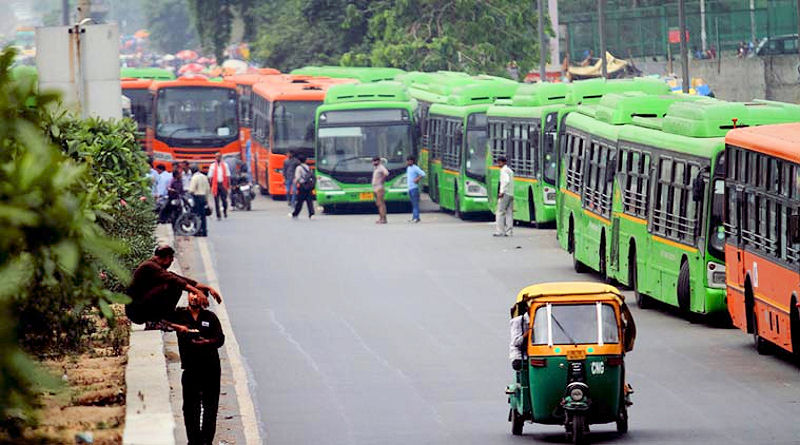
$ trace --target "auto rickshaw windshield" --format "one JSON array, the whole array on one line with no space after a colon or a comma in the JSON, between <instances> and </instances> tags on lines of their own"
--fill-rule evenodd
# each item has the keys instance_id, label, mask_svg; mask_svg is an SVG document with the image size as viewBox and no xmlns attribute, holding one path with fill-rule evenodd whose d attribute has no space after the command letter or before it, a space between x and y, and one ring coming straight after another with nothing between
<instances>
[{"instance_id":1,"label":"auto rickshaw windshield","mask_svg":"<svg viewBox=\"0 0 800 445\"><path fill-rule=\"evenodd\" d=\"M599 302L595 304L548 304L540 306L535 310L531 342L535 345L571 344L614 344L619 343L619 332L616 314L613 305Z\"/></svg>"}]
</instances>

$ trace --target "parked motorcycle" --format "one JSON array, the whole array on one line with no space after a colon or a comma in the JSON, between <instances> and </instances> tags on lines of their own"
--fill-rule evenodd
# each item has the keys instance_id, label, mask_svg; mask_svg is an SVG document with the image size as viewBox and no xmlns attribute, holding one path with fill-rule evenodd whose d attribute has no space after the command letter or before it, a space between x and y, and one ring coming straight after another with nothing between
<instances>
[{"instance_id":1,"label":"parked motorcycle","mask_svg":"<svg viewBox=\"0 0 800 445\"><path fill-rule=\"evenodd\" d=\"M194 236L200 230L201 224L200 216L194 213L194 199L190 194L185 193L180 196L167 200L160 201L159 204L163 209L160 213L162 216L163 222L171 224L176 235L187 236ZM163 207L168 206L168 208Z\"/></svg>"},{"instance_id":2,"label":"parked motorcycle","mask_svg":"<svg viewBox=\"0 0 800 445\"><path fill-rule=\"evenodd\" d=\"M230 197L232 205L238 210L251 210L251 203L255 196L255 192L246 174L242 173L238 177L234 182L231 192Z\"/></svg>"}]
</instances>

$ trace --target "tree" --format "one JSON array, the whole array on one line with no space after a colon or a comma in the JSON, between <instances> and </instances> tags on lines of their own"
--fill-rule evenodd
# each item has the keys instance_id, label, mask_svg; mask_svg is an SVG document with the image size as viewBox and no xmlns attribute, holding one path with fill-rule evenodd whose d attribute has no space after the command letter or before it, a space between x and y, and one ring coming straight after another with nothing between
<instances>
[{"instance_id":1,"label":"tree","mask_svg":"<svg viewBox=\"0 0 800 445\"><path fill-rule=\"evenodd\" d=\"M206 52L213 53L217 60L221 62L223 59L225 49L230 41L233 15L231 9L231 0L189 0L189 9L199 36L201 44Z\"/></svg>"},{"instance_id":2,"label":"tree","mask_svg":"<svg viewBox=\"0 0 800 445\"><path fill-rule=\"evenodd\" d=\"M145 5L147 26L150 32L150 42L162 51L168 53L174 53L187 48L196 48L199 42L196 30L191 23L187 0L145 0Z\"/></svg>"}]
</instances>

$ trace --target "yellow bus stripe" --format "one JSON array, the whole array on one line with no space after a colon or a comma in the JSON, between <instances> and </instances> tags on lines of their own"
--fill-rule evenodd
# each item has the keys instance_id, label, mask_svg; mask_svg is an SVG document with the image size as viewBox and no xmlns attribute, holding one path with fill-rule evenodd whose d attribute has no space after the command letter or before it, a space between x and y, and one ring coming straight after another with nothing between
<instances>
[{"instance_id":1,"label":"yellow bus stripe","mask_svg":"<svg viewBox=\"0 0 800 445\"><path fill-rule=\"evenodd\" d=\"M610 221L607 219L601 216L597 215L592 212L588 210L584 210L585 214L602 222L607 225L610 225Z\"/></svg>"},{"instance_id":2,"label":"yellow bus stripe","mask_svg":"<svg viewBox=\"0 0 800 445\"><path fill-rule=\"evenodd\" d=\"M698 252L698 249L693 247L688 246L657 236L653 235L653 239L658 242L690 252L694 253Z\"/></svg>"},{"instance_id":3,"label":"yellow bus stripe","mask_svg":"<svg viewBox=\"0 0 800 445\"><path fill-rule=\"evenodd\" d=\"M562 194L573 197L574 198L580 200L580 196L575 193L565 189L561 189Z\"/></svg>"},{"instance_id":4,"label":"yellow bus stripe","mask_svg":"<svg viewBox=\"0 0 800 445\"><path fill-rule=\"evenodd\" d=\"M534 183L538 183L539 182L538 179L532 178L518 178L514 177L515 181L524 182Z\"/></svg>"},{"instance_id":5,"label":"yellow bus stripe","mask_svg":"<svg viewBox=\"0 0 800 445\"><path fill-rule=\"evenodd\" d=\"M459 172L447 169L443 169L443 172L447 174L453 175L457 175L456 176L460 174Z\"/></svg>"},{"instance_id":6,"label":"yellow bus stripe","mask_svg":"<svg viewBox=\"0 0 800 445\"><path fill-rule=\"evenodd\" d=\"M489 166L489 169L492 170L498 170L499 172L500 168L501 167L493 166Z\"/></svg>"},{"instance_id":7,"label":"yellow bus stripe","mask_svg":"<svg viewBox=\"0 0 800 445\"><path fill-rule=\"evenodd\" d=\"M786 306L760 293L754 292L754 298L775 308L789 315L791 308L790 306ZM732 284L727 284L727 287L743 295L745 294L745 289L744 289Z\"/></svg>"},{"instance_id":8,"label":"yellow bus stripe","mask_svg":"<svg viewBox=\"0 0 800 445\"><path fill-rule=\"evenodd\" d=\"M620 212L615 212L614 215L628 220L639 224L646 225L647 221L643 219L639 218Z\"/></svg>"}]
</instances>

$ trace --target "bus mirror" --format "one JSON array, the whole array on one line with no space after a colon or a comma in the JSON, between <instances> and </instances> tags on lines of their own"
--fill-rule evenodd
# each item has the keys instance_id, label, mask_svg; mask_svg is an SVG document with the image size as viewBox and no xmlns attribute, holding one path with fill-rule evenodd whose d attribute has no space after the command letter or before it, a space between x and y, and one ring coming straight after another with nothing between
<instances>
[{"instance_id":1,"label":"bus mirror","mask_svg":"<svg viewBox=\"0 0 800 445\"><path fill-rule=\"evenodd\" d=\"M703 195L704 189L705 184L702 176L698 176L695 180L693 184L692 197L695 202L701 202L703 199Z\"/></svg>"},{"instance_id":2,"label":"bus mirror","mask_svg":"<svg viewBox=\"0 0 800 445\"><path fill-rule=\"evenodd\" d=\"M463 141L463 133L460 131L458 131L455 135L455 141L456 145L461 145Z\"/></svg>"},{"instance_id":3,"label":"bus mirror","mask_svg":"<svg viewBox=\"0 0 800 445\"><path fill-rule=\"evenodd\" d=\"M418 122L414 124L413 129L413 139L415 139L415 140L420 138L422 134L421 124L422 123Z\"/></svg>"},{"instance_id":4,"label":"bus mirror","mask_svg":"<svg viewBox=\"0 0 800 445\"><path fill-rule=\"evenodd\" d=\"M793 215L789 215L788 223L788 227L789 237L792 244L800 243L800 215L796 214L791 214Z\"/></svg>"}]
</instances>

